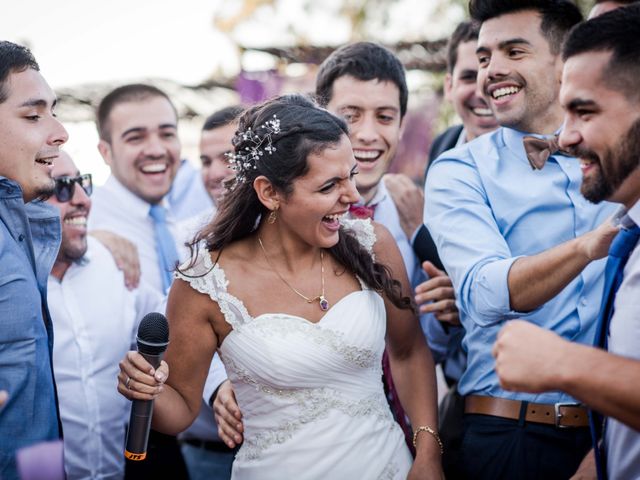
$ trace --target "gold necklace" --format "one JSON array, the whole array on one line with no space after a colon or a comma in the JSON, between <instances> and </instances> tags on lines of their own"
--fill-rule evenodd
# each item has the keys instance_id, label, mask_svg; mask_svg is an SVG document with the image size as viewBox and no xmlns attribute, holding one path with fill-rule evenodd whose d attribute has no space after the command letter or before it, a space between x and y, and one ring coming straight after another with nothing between
<instances>
[{"instance_id":1,"label":"gold necklace","mask_svg":"<svg viewBox=\"0 0 640 480\"><path fill-rule=\"evenodd\" d=\"M325 312L329 310L329 303L325 297L325 284L324 277L323 254L323 249L320 250L321 274L321 280L322 290L320 295L310 298L301 293L282 277L274 267L269 259L260 237L258 235L258 241L266 260L270 267L274 272L292 291L305 300L309 304L319 301L319 306L321 310Z\"/></svg>"}]
</instances>

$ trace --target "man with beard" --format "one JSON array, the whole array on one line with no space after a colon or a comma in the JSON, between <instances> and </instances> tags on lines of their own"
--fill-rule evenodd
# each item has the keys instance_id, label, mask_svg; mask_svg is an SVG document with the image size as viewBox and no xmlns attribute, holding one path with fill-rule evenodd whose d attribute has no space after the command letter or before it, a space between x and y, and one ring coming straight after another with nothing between
<instances>
[{"instance_id":1,"label":"man with beard","mask_svg":"<svg viewBox=\"0 0 640 480\"><path fill-rule=\"evenodd\" d=\"M607 271L616 266L620 280L604 292L596 345L609 351L576 344L526 322L511 322L503 328L494 347L497 371L503 386L509 390L532 392L563 390L608 417L604 434L602 467L606 466L608 478L640 478L640 356L637 348L640 343L638 291L640 286L640 249L636 248L640 234L640 96L636 80L640 74L640 6L629 6L586 22L572 32L564 48L565 63L560 99L566 111L565 122L560 138L560 145L579 158L583 173L582 193L590 202L613 201L624 205L615 216L621 229L612 246Z\"/></svg>"},{"instance_id":2,"label":"man with beard","mask_svg":"<svg viewBox=\"0 0 640 480\"><path fill-rule=\"evenodd\" d=\"M566 339L590 344L594 336L599 303L595 299L603 287L604 256L617 229L604 220L613 212L611 205L589 205L580 195L581 176L575 160L551 147L552 136L561 126L563 112L558 100L562 67L560 48L565 35L582 18L576 6L568 0L481 0L470 2L472 17L481 23L476 53L479 64L478 84L502 128L441 155L430 168L426 188L425 222L431 232L445 266L452 279L465 332L464 344L468 355L467 368L459 382L459 391L466 397L462 454L463 469L469 478L568 478L575 472L591 445L586 408L575 406L573 397L556 391L537 395L509 392L500 387L490 349L503 322L517 317L553 331ZM534 137L533 142L548 144L547 155L526 154L524 143L533 143L526 136ZM533 378L541 373L537 371L528 372Z\"/></svg>"},{"instance_id":3,"label":"man with beard","mask_svg":"<svg viewBox=\"0 0 640 480\"><path fill-rule=\"evenodd\" d=\"M62 226L62 243L48 280L48 296L55 338L53 353L53 364L60 401L60 415L65 434L64 464L67 478L122 478L124 474L123 446L125 439L125 426L129 417L130 404L113 388L113 380L117 374L119 361L135 342L138 323L146 313L157 310L163 298L148 287L143 286L133 291L128 290L111 254L99 241L87 236L87 221L91 208L90 195L92 191L91 174L81 175L66 152L61 151L52 172L55 183L55 192L47 202L59 209ZM109 292L105 295L104 286L108 286Z\"/></svg>"},{"instance_id":4,"label":"man with beard","mask_svg":"<svg viewBox=\"0 0 640 480\"><path fill-rule=\"evenodd\" d=\"M8 396L0 410L0 477L6 480L18 479L15 457L16 450L41 442L59 439L61 433L51 357L53 335L47 300L46 278L51 270L60 241L59 218L54 208L41 202L28 203L51 194L54 188L51 171L58 156L60 146L67 141L68 134L55 116L56 96L39 71L39 67L29 49L6 41L0 41L0 322L0 391L5 390Z\"/></svg>"}]
</instances>

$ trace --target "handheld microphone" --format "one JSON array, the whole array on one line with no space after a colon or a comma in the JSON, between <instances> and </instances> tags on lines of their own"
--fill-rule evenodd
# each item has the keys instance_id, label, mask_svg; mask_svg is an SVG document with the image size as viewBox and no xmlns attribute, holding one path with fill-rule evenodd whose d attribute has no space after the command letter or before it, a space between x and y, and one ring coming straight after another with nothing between
<instances>
[{"instance_id":1,"label":"handheld microphone","mask_svg":"<svg viewBox=\"0 0 640 480\"><path fill-rule=\"evenodd\" d=\"M159 313L153 312L145 315L138 328L137 339L138 352L156 369L160 366L161 360L169 342L169 327L166 317ZM153 411L153 400L133 400L130 417L124 454L127 459L135 461L145 460L147 453L147 446Z\"/></svg>"}]
</instances>

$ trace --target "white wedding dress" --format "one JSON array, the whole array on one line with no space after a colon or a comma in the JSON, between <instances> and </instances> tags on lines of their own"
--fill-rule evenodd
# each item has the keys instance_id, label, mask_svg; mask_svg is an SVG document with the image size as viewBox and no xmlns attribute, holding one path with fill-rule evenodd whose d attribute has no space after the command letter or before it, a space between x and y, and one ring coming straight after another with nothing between
<instances>
[{"instance_id":1,"label":"white wedding dress","mask_svg":"<svg viewBox=\"0 0 640 480\"><path fill-rule=\"evenodd\" d=\"M266 313L252 318L240 299L227 292L228 282L221 267L213 266L209 253L204 250L193 268L176 275L189 283L197 291L208 294L218 305L233 330L224 340L219 351L234 389L245 427L244 440L233 465L232 480L263 480L314 479L333 480L406 479L412 460L400 427L394 422L383 391L381 363L386 325L385 306L380 295L362 285L363 289L347 295L333 305L317 324L300 317L283 313ZM363 245L371 250L376 238L369 220L345 220L345 224L353 230Z\"/></svg>"}]
</instances>

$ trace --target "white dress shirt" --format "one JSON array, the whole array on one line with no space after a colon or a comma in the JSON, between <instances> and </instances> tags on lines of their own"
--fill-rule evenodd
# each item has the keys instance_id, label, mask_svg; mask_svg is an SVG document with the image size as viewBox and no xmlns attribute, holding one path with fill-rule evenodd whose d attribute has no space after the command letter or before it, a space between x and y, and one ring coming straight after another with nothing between
<instances>
[{"instance_id":1,"label":"white dress shirt","mask_svg":"<svg viewBox=\"0 0 640 480\"><path fill-rule=\"evenodd\" d=\"M157 310L162 298L147 286L133 291L126 290L122 273L118 270L110 253L101 243L89 236L87 253L82 261L71 265L61 281L50 275L48 281L48 300L54 332L53 362L64 434L64 462L68 479L118 479L124 476L124 461L123 450L126 424L129 418L130 404L116 389L119 362L135 342L138 323L146 313Z\"/></svg>"},{"instance_id":2,"label":"white dress shirt","mask_svg":"<svg viewBox=\"0 0 640 480\"><path fill-rule=\"evenodd\" d=\"M131 241L137 246L141 267L141 281L147 284L160 293L164 295L162 279L155 243L153 219L148 215L151 205L128 190L112 175L102 187L96 188L92 196L92 210L88 222L89 230L107 230L115 233ZM179 238L177 234L176 220L169 209L167 216L167 225L175 239ZM176 246L179 251L180 246L176 241Z\"/></svg>"},{"instance_id":3,"label":"white dress shirt","mask_svg":"<svg viewBox=\"0 0 640 480\"><path fill-rule=\"evenodd\" d=\"M623 280L616 294L614 302L614 311L610 325L608 344L608 352L640 361L640 246L636 245L623 271ZM640 432L612 418L608 418L605 433L605 444L607 451L607 459L608 479L640 479ZM640 225L640 201L636 203L627 213L636 225Z\"/></svg>"}]
</instances>

